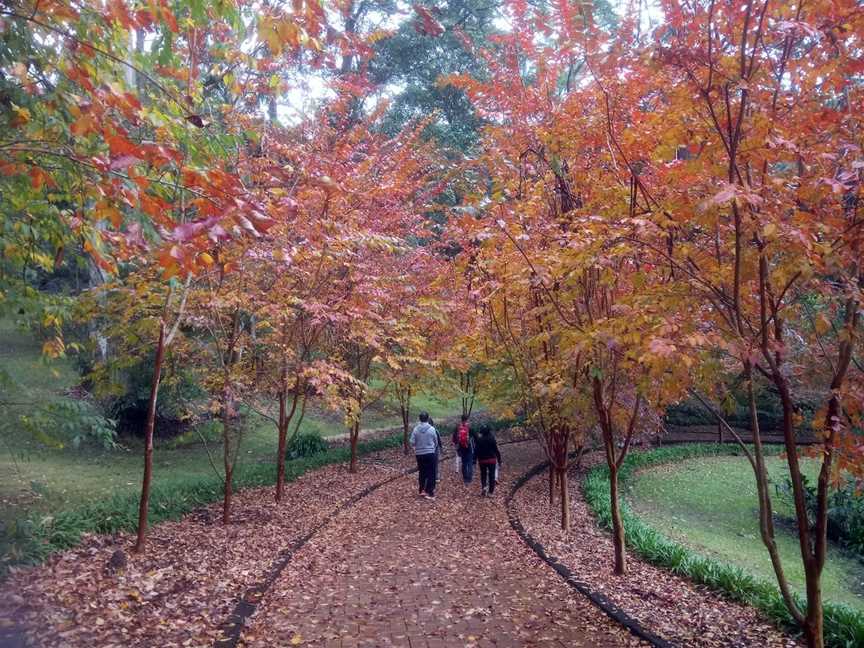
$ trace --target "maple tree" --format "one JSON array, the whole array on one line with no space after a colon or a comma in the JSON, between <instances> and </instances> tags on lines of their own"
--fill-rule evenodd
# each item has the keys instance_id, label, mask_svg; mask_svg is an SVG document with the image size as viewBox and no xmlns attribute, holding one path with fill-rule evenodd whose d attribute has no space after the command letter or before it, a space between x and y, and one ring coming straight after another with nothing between
<instances>
[{"instance_id":1,"label":"maple tree","mask_svg":"<svg viewBox=\"0 0 864 648\"><path fill-rule=\"evenodd\" d=\"M562 527L569 527L569 489L567 483L570 450L598 427L609 467L615 541L615 572L624 574L624 530L620 519L617 474L636 434L656 432L660 412L687 387L686 365L667 338L686 333L687 326L663 281L656 290L650 288L650 273L637 246L626 243L633 216L632 202L622 199L621 187L591 187L586 178L606 148L595 127L602 124L593 85L561 85L560 78L574 76L574 51L579 51L583 20L575 10L559 19L571 29L569 45L553 49L545 42L538 46L522 37L524 33L549 31L545 15L517 14L518 27L510 38L498 40L503 53L486 52L493 77L486 82L463 77L450 79L464 88L483 113L496 121L485 129L484 154L479 162L492 182L491 194L478 197L485 218L463 217L460 222L466 255L467 287L484 306L497 353L503 352L520 388L523 410L529 414L550 459L550 499L556 483L560 489ZM522 77L526 62L535 71L530 80ZM569 136L574 130L585 134L579 138Z\"/></svg>"},{"instance_id":2,"label":"maple tree","mask_svg":"<svg viewBox=\"0 0 864 648\"><path fill-rule=\"evenodd\" d=\"M4 309L23 309L45 329L45 355L66 354L63 325L73 299L32 291L34 278L87 259L112 321L99 335L119 340L116 356L153 357L137 547L144 550L157 404L163 363L178 332L222 427L223 522L229 521L245 404L273 421L278 435L275 499L283 500L286 450L313 397L344 414L351 445L350 471L357 471L357 446L363 414L392 387L400 403L406 451L412 397L423 374L432 371L457 385L467 415L481 386L527 416L550 460L549 501L560 498L562 528L570 526L570 452L597 438L609 468L615 574L627 572L617 476L633 444L658 431L664 408L691 392L701 400L730 401L730 381L744 385L754 444L744 447L757 483L761 532L785 603L812 647L824 645L821 573L826 560L829 489L844 479L864 480L862 334L862 44L864 16L855 0L773 3L768 0L661 0L647 17L640 2L613 21L606 3L507 4L508 29L492 35L491 8L464 2L412 6L410 17L391 35L374 26L389 2L293 3L45 0L4 4L0 87L0 206L3 210L0 297ZM779 557L756 391L769 386L778 397L806 588L806 606L792 592ZM312 71L326 79L328 92L313 112L286 126L279 114L293 81ZM812 521L801 466L805 454L819 463ZM804 421L797 394L806 388L824 401L812 421ZM406 78L415 86L390 105L380 84ZM463 159L425 138L432 132L472 153ZM416 60L444 48L460 48L453 62ZM810 426L817 444L802 452L800 433ZM418 105L444 109L415 123ZM414 42L413 64L393 57ZM123 344L122 327L139 339Z\"/></svg>"},{"instance_id":3,"label":"maple tree","mask_svg":"<svg viewBox=\"0 0 864 648\"><path fill-rule=\"evenodd\" d=\"M535 288L559 321L539 339L559 342L563 329L584 340L575 347L592 353L594 402L612 477L624 456L642 405L657 413L688 384L687 365L715 366L719 350L728 369L737 362L747 387L755 446L750 456L759 490L761 530L790 613L801 624L810 645L821 646L823 613L819 581L826 548L827 493L832 480L860 475L862 462L854 430L860 425L860 376L853 361L860 338L860 171L857 115L861 99L853 33L861 18L851 3L828 2L808 7L755 2L685 4L661 2L665 23L645 34L638 16L630 16L614 36L598 28L583 8L563 7L552 16L514 6L519 33L542 33L550 38L540 45L516 35L503 45L505 54L492 83L456 79L497 123L487 131L485 163L494 182L488 221L464 220L469 231L498 242L497 255L508 248L489 220L497 219L512 248L519 250ZM787 461L793 485L798 535L807 583L807 607L801 609L789 589L777 551L754 389L757 376L771 383L780 396ZM808 520L796 432L802 423L792 390L806 378L812 387L822 379L827 400L813 423L820 442L813 453L821 462L815 525ZM494 290L507 291L514 275L497 271ZM615 415L615 382L624 401ZM522 299L520 315L538 306ZM695 372L716 381L716 371ZM576 56L581 73L571 74Z\"/></svg>"},{"instance_id":4,"label":"maple tree","mask_svg":"<svg viewBox=\"0 0 864 648\"><path fill-rule=\"evenodd\" d=\"M860 66L854 54L862 17L853 3L835 2L788 6L743 1L730 7L712 4L691 8L671 3L666 9L671 23L680 29L675 38L656 38L660 78L679 83L662 112L674 111L688 127L688 142L695 151L682 163L661 171L642 195L665 212L667 237L672 241L666 254L671 270L683 274L705 306L726 356L738 364L746 385L754 440L751 458L759 491L761 531L789 612L801 626L810 646L823 646L823 614L820 581L826 555L829 484L848 475L861 478L862 460L854 429L860 428L861 374L849 371L861 336L860 193ZM757 375L773 386L780 398L783 434L797 521L797 535L806 577L806 607L800 606L791 593L776 546L772 507L754 393ZM803 421L797 412L794 391L802 380L825 394L825 404L812 423L819 443L811 453L820 463L814 519L811 523L805 502L798 433ZM698 191L686 197L678 189L684 174ZM683 223L680 214L696 214ZM694 122L696 116L707 116L707 121Z\"/></svg>"}]
</instances>

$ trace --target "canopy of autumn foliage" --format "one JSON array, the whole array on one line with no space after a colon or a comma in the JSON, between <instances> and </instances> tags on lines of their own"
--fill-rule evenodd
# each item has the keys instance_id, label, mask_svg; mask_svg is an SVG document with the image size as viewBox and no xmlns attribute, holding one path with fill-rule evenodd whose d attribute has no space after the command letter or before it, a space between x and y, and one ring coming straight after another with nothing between
<instances>
[{"instance_id":1,"label":"canopy of autumn foliage","mask_svg":"<svg viewBox=\"0 0 864 648\"><path fill-rule=\"evenodd\" d=\"M480 126L476 145L457 155L426 135L442 123L434 113L392 132L385 95L366 72L384 31L364 28L356 4L145 1L14 2L0 13L8 57L2 61L4 139L0 147L4 255L10 267L58 268L70 246L89 256L104 285L94 307L110 308L110 290L133 290L147 299L122 298L125 322L147 317L178 333L177 350L194 363L225 425L226 494L233 463L229 430L239 402L278 400L280 436L311 394L342 412L355 442L364 409L377 398L373 373L405 395L409 382L431 367L459 384L466 413L480 385L509 412L525 414L564 479L569 451L596 435L605 451L617 503L616 474L632 444L660 434L665 408L693 393L723 409L744 391L757 444L750 456L760 489L762 532L791 614L818 645L827 489L842 479L864 479L861 336L864 70L864 13L854 0L793 3L752 0L659 1L646 15L639 2L612 21L601 3L505 4L506 28L478 44L434 7L414 6L413 28L426 45L446 38L482 72L439 77L437 87L469 101ZM779 400L808 590L805 607L786 591L776 548L755 403L756 390L770 390ZM292 80L315 71L331 91L313 113L289 125L277 115ZM818 520L810 525L800 471L798 437L805 425L818 436L811 453L820 461ZM56 329L45 353L63 354L62 318L47 300L38 303L45 327ZM0 285L9 303L26 303L26 283L10 272ZM623 534L616 512L616 571L624 573ZM799 401L804 391L820 404L806 421Z\"/></svg>"}]
</instances>

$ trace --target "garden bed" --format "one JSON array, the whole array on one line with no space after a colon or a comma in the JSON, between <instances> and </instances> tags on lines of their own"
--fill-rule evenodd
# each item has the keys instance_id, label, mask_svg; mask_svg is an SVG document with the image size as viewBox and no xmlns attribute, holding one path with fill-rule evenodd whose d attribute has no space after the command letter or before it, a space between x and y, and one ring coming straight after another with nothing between
<instances>
[{"instance_id":1,"label":"garden bed","mask_svg":"<svg viewBox=\"0 0 864 648\"><path fill-rule=\"evenodd\" d=\"M774 583L754 577L738 567L698 553L680 543L665 536L635 515L625 500L622 504L622 514L626 528L628 545L647 562L686 577L698 585L705 586L725 596L727 600L739 602L758 610L774 622L794 632L795 628ZM666 463L678 462L695 457L731 455L739 453L741 449L731 446L694 444L632 453L625 462L620 474L621 485L624 489L637 470ZM827 645L843 647L864 645L864 615L844 605L825 603L825 636ZM608 471L604 464L597 464L587 472L582 485L585 500L601 526L611 528L609 500Z\"/></svg>"},{"instance_id":2,"label":"garden bed","mask_svg":"<svg viewBox=\"0 0 864 648\"><path fill-rule=\"evenodd\" d=\"M778 629L754 608L727 598L694 583L682 575L660 569L633 555L628 555L629 573L623 578L612 574L613 547L610 535L597 527L595 518L582 495L578 482L587 474L584 470L574 473L571 482L572 527L569 533L562 532L559 523L560 504L550 508L548 500L548 482L544 473L528 482L514 497L514 511L529 534L544 546L546 553L568 568L576 578L592 591L600 595L642 626L672 644L691 647L714 648L722 646L788 647L801 645L796 639ZM595 453L584 457L583 466L590 472L603 458Z\"/></svg>"},{"instance_id":3,"label":"garden bed","mask_svg":"<svg viewBox=\"0 0 864 648\"><path fill-rule=\"evenodd\" d=\"M394 476L411 464L398 449L392 448L364 458L359 473L349 474L345 465L329 465L313 472L308 469L345 458L340 449L306 460L307 474L292 473L293 480L287 487L283 503L275 505L272 488L249 488L235 496L232 524L222 525L220 504L214 503L180 519L152 527L145 555L131 555L132 533L86 534L76 548L53 556L42 566L33 568L14 568L0 591L0 618L8 620L0 630L0 645L93 646L208 645L222 637L222 627L234 610L238 596L265 579L281 551L303 537L346 502L369 487ZM111 557L119 548L127 553L127 565L114 571L110 567Z\"/></svg>"}]
</instances>

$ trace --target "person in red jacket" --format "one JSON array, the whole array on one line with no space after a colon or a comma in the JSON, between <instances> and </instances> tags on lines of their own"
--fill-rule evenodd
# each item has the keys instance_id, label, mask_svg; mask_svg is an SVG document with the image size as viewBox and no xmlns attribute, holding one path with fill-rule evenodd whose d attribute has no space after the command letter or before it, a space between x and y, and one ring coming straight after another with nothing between
<instances>
[{"instance_id":1,"label":"person in red jacket","mask_svg":"<svg viewBox=\"0 0 864 648\"><path fill-rule=\"evenodd\" d=\"M452 441L460 461L462 477L465 484L469 485L473 479L474 459L474 440L468 422L468 415L463 414L459 425L452 435Z\"/></svg>"},{"instance_id":2,"label":"person in red jacket","mask_svg":"<svg viewBox=\"0 0 864 648\"><path fill-rule=\"evenodd\" d=\"M481 496L493 495L496 482L495 476L496 474L496 466L501 464L501 455L498 446L497 441L489 428L484 426L480 429L478 438L475 445L475 460L480 465L481 483L482 489Z\"/></svg>"}]
</instances>

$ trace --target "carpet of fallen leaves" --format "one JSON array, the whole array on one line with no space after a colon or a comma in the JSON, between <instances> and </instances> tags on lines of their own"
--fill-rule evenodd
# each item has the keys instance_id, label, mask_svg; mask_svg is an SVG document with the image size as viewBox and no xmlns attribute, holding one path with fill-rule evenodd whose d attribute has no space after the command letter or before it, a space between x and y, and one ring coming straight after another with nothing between
<instances>
[{"instance_id":1,"label":"carpet of fallen leaves","mask_svg":"<svg viewBox=\"0 0 864 648\"><path fill-rule=\"evenodd\" d=\"M87 536L77 548L55 556L41 567L17 569L0 588L0 618L13 625L0 632L0 645L163 647L212 645L242 592L262 578L281 550L309 531L348 498L372 484L383 481L410 464L398 449L363 457L359 473L350 475L345 466L331 466L309 473L286 485L286 495L281 505L274 505L272 488L246 490L234 496L234 521L226 527L221 524L221 504L215 504L177 521L160 524L151 530L146 554L141 557L130 552L135 540L131 535ZM128 553L128 565L114 574L105 568L118 547Z\"/></svg>"},{"instance_id":2,"label":"carpet of fallen leaves","mask_svg":"<svg viewBox=\"0 0 864 648\"><path fill-rule=\"evenodd\" d=\"M613 547L610 534L598 528L581 494L579 485L585 469L602 460L599 454L584 457L582 471L571 473L572 529L566 534L560 530L559 504L550 509L548 499L548 479L545 473L532 479L514 497L515 511L527 531L545 547L547 552L569 568L579 580L586 582L592 590L603 594L645 627L674 644L696 648L741 647L777 648L799 646L795 640L784 634L752 608L729 600L714 592L639 560L632 553L627 556L629 573L625 578L612 575Z\"/></svg>"},{"instance_id":3,"label":"carpet of fallen leaves","mask_svg":"<svg viewBox=\"0 0 864 648\"><path fill-rule=\"evenodd\" d=\"M442 463L442 479L435 502L418 498L416 477L412 476L393 481L349 508L299 550L261 604L241 642L249 648L300 645L352 647L357 646L395 646L415 648L474 647L632 646L645 645L564 584L553 570L540 561L510 528L504 504L509 482L542 458L537 446L533 443L502 447L505 460L502 484L493 498L481 498L479 481L465 488L449 461Z\"/></svg>"}]
</instances>

